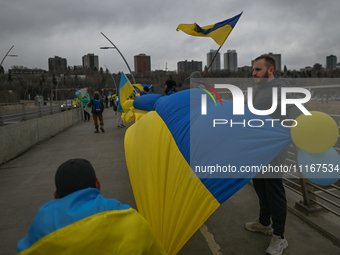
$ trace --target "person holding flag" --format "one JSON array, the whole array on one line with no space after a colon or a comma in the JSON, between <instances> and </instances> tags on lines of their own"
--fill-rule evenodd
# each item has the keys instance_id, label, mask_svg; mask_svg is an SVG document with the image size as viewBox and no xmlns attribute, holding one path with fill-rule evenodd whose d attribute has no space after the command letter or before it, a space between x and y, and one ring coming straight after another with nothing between
<instances>
[{"instance_id":1,"label":"person holding flag","mask_svg":"<svg viewBox=\"0 0 340 255\"><path fill-rule=\"evenodd\" d=\"M89 111L88 113L85 109L87 105L90 101L90 96L88 92L87 91L86 89L86 96L82 97L80 93L77 90L76 94L77 98L83 103L84 113L84 122L88 121L89 123L90 119L90 116Z\"/></svg>"}]
</instances>

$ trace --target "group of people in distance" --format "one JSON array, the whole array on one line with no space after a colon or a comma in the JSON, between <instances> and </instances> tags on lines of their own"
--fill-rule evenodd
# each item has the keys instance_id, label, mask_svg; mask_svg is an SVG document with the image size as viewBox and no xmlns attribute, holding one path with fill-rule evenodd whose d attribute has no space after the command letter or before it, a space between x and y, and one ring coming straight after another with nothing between
<instances>
[{"instance_id":1,"label":"group of people in distance","mask_svg":"<svg viewBox=\"0 0 340 255\"><path fill-rule=\"evenodd\" d=\"M78 96L79 100L83 103L84 111L84 122L90 122L90 115L86 107L90 107L94 122L95 129L94 133L99 133L99 124L101 132L105 132L104 128L104 124L103 113L105 106L103 99L101 99L98 91L95 91L94 94L93 99L90 99L89 93L83 97ZM118 97L116 98L112 98L112 104L109 105L114 107L112 108L118 112L117 121L117 128L124 128L125 126L121 117L122 112L118 108ZM165 89L165 95L170 95L178 91L175 89L176 82L172 80L167 80L164 85ZM142 91L140 91L140 96L144 95L151 94L151 92L148 86L144 86ZM96 102L99 105L96 108Z\"/></svg>"},{"instance_id":2,"label":"group of people in distance","mask_svg":"<svg viewBox=\"0 0 340 255\"><path fill-rule=\"evenodd\" d=\"M90 162L84 159L70 159L59 166L55 176L56 191L54 193L55 200L48 202L40 208L30 228L27 236L18 242L17 248L18 252L24 254L35 254L38 249L46 254L52 254L52 250L69 249L76 254L88 254L85 249L94 250L98 254L166 254L163 248L148 223L136 211L114 199L107 199L101 196L100 189L100 183ZM287 211L287 204L285 192L282 181L282 175L271 178L253 178L253 185L259 200L260 212L257 220L244 224L246 229L253 232L258 232L273 236L266 251L267 254L279 255L289 246L285 236L285 227ZM275 60L268 55L260 55L253 63L253 75L256 85L255 92L253 96L253 106L261 111L271 108L272 87L285 87L289 86L285 79L274 78L275 68ZM84 106L94 106L94 100L101 100L102 111L99 113L93 112L94 123L97 134L99 125L102 133L104 124L102 113L105 108L98 92L95 92L92 100L88 97L82 99ZM175 88L176 82L172 80L167 80L164 85L164 95L171 95L177 92ZM294 119L302 113L295 105L289 105L287 111L288 119ZM272 166L284 164L288 151L284 151L271 162ZM278 101L278 109L270 116L274 119L281 120L281 103ZM68 235L68 231L73 231L77 244L73 243L73 239ZM128 217L133 217L133 226L128 225L129 220L125 221ZM118 238L114 239L114 231L121 231ZM145 87L144 94L150 93L149 88ZM122 225L117 229L117 221L121 221ZM116 212L120 213L120 217L114 218ZM101 224L103 220L107 220L106 224ZM84 120L89 121L89 115ZM118 122L118 127L123 124Z\"/></svg>"}]
</instances>

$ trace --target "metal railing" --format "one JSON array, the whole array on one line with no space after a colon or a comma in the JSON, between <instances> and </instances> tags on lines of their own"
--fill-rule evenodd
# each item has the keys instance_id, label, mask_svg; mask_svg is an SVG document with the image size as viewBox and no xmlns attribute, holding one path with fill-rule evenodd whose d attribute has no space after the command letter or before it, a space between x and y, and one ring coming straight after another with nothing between
<instances>
[{"instance_id":1,"label":"metal railing","mask_svg":"<svg viewBox=\"0 0 340 255\"><path fill-rule=\"evenodd\" d=\"M339 217L340 217L340 196L334 192L340 192L340 187L334 184L326 186L322 186L315 184L304 178L300 172L296 175L289 173L285 173L283 180L284 180L284 186L288 189L302 196L302 201L296 204L297 208L307 213L314 213L323 209L328 211ZM288 156L285 162L289 165L294 164L298 170L297 155L297 149L295 145L289 147ZM329 114L338 124L339 129L340 127L340 115ZM340 148L334 147L334 148L340 154Z\"/></svg>"},{"instance_id":2,"label":"metal railing","mask_svg":"<svg viewBox=\"0 0 340 255\"><path fill-rule=\"evenodd\" d=\"M58 113L62 111L62 105L63 101L59 101L55 102L50 101L49 105L45 104L45 105L38 104L29 108L25 103L13 104L0 104L0 126L12 124L36 118L40 118L44 116ZM4 106L20 106L14 110L4 111ZM66 101L65 110L71 110L75 108L72 104L68 105ZM78 107L80 106L75 106Z\"/></svg>"}]
</instances>

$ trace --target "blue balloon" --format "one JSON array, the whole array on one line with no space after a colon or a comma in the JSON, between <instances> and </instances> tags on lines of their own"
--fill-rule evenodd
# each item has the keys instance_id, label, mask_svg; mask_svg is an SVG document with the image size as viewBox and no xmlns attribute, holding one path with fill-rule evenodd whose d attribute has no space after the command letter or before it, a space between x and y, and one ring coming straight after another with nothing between
<instances>
[{"instance_id":1,"label":"blue balloon","mask_svg":"<svg viewBox=\"0 0 340 255\"><path fill-rule=\"evenodd\" d=\"M299 149L298 156L298 163L300 170L307 179L316 184L325 186L330 185L336 182L340 179L340 156L334 148L333 148L321 153L309 153Z\"/></svg>"},{"instance_id":2,"label":"blue balloon","mask_svg":"<svg viewBox=\"0 0 340 255\"><path fill-rule=\"evenodd\" d=\"M75 93L77 97L78 95L79 97L80 93L78 91Z\"/></svg>"}]
</instances>

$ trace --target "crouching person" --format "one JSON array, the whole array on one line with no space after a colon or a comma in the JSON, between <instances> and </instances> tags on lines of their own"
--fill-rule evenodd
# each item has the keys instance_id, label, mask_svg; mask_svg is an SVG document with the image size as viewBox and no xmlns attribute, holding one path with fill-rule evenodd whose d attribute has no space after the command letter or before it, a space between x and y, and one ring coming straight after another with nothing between
<instances>
[{"instance_id":1,"label":"crouching person","mask_svg":"<svg viewBox=\"0 0 340 255\"><path fill-rule=\"evenodd\" d=\"M122 204L117 200L104 198L101 194L100 189L100 183L90 162L84 159L72 159L63 163L57 170L55 177L56 190L54 194L55 199L45 204L39 209L35 218L29 229L28 235L18 242L17 249L18 254L22 255L27 254L47 254L51 255L62 254L127 254L167 254L164 250L150 226L142 216L135 210L128 205Z\"/></svg>"}]
</instances>

